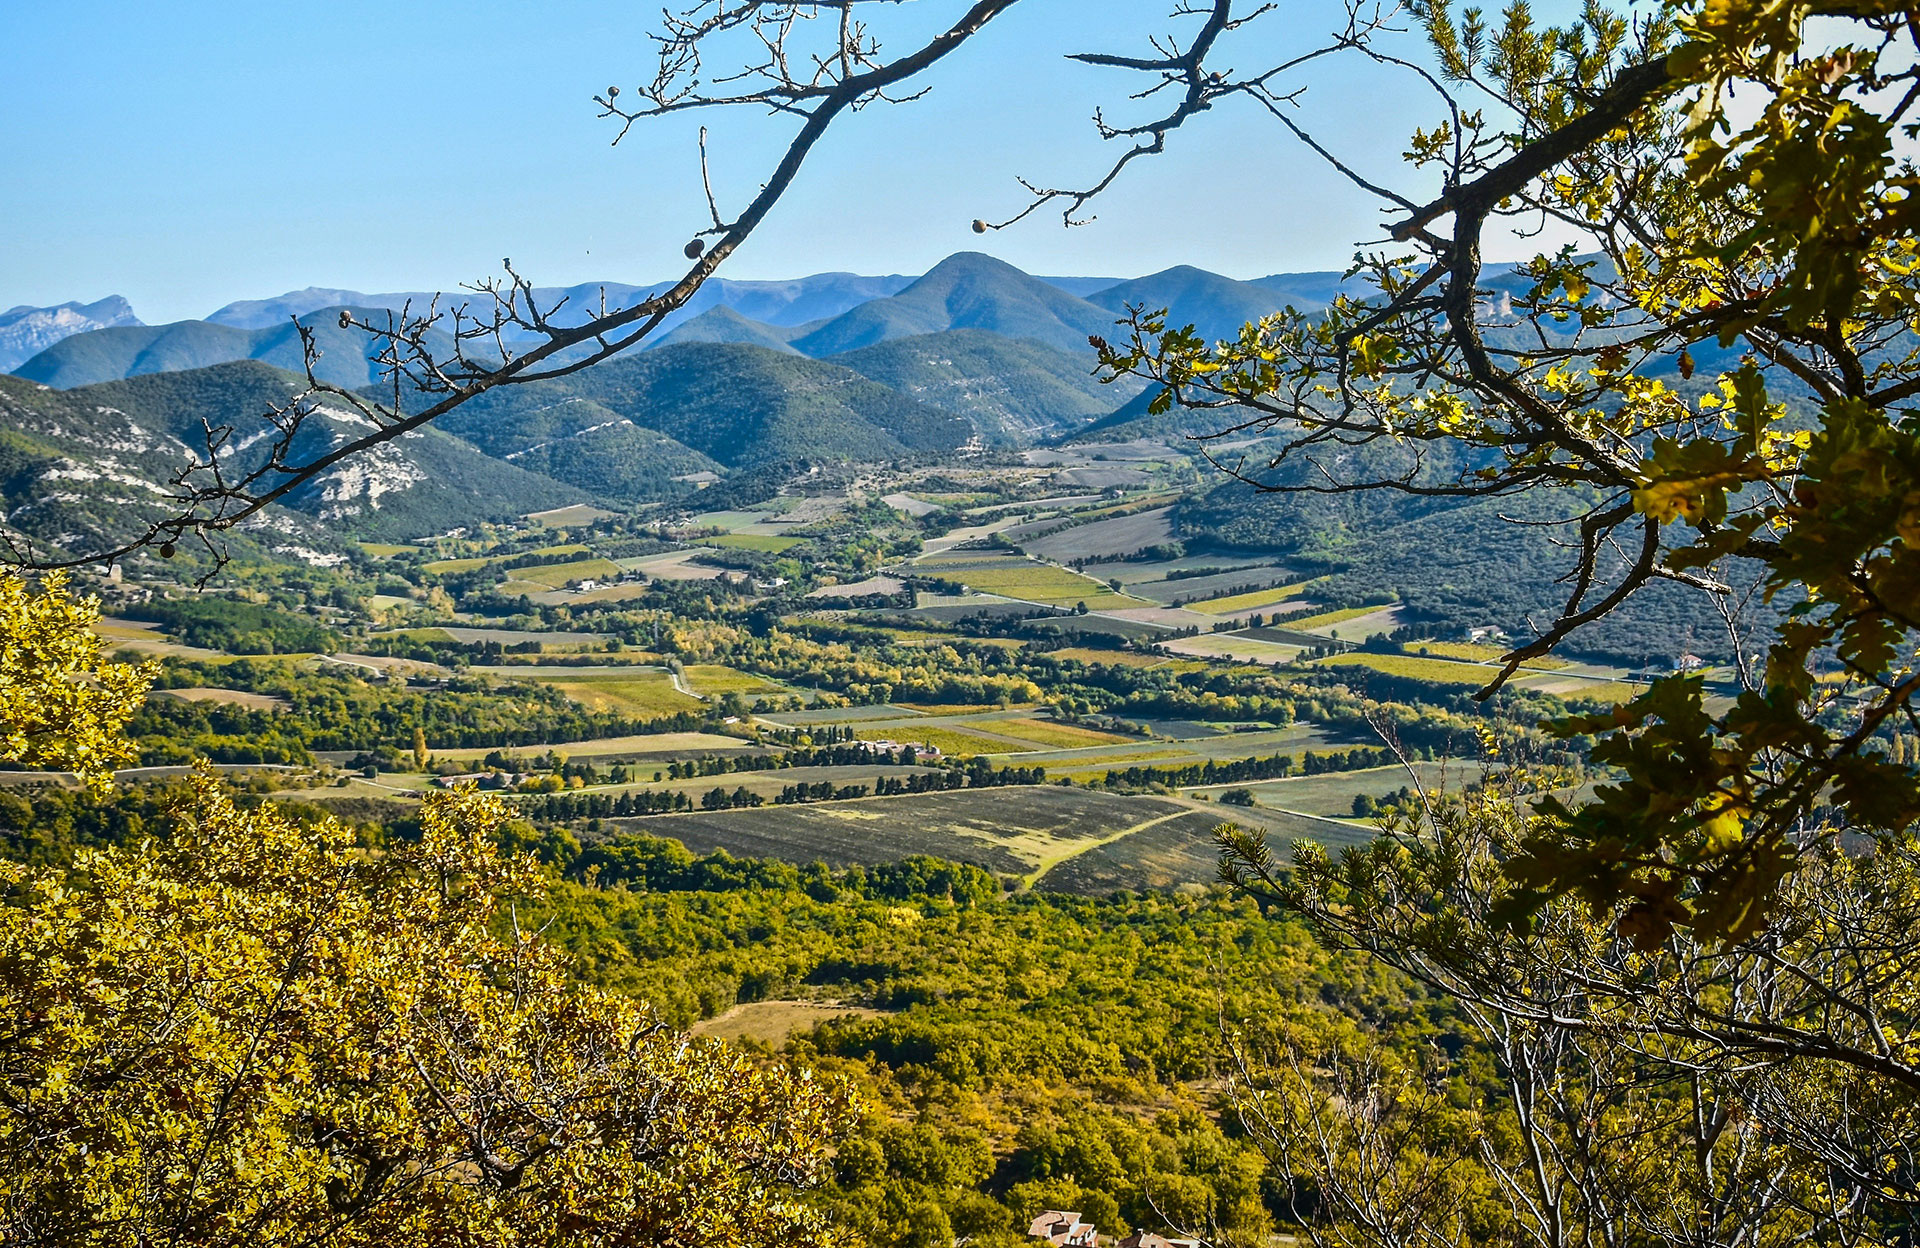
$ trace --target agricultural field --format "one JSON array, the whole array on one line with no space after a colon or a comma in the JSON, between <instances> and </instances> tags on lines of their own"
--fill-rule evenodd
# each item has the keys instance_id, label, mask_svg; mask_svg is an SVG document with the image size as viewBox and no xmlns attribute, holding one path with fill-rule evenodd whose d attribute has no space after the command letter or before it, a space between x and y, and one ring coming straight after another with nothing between
<instances>
[{"instance_id":1,"label":"agricultural field","mask_svg":"<svg viewBox=\"0 0 1920 1248\"><path fill-rule=\"evenodd\" d=\"M617 566L623 570L638 571L650 579L679 580L715 579L724 574L724 569L691 563L706 547L692 548L639 558L618 560Z\"/></svg>"},{"instance_id":2,"label":"agricultural field","mask_svg":"<svg viewBox=\"0 0 1920 1248\"><path fill-rule=\"evenodd\" d=\"M1083 570L1102 580L1118 579L1128 586L1166 581L1170 573L1212 569L1225 573L1255 569L1265 570L1274 564L1270 556L1221 555L1204 554L1184 556L1178 559L1146 562L1106 561L1088 564ZM1177 578L1199 582L1203 577Z\"/></svg>"},{"instance_id":3,"label":"agricultural field","mask_svg":"<svg viewBox=\"0 0 1920 1248\"><path fill-rule=\"evenodd\" d=\"M1212 830L1226 821L1257 827L1281 850L1294 839L1312 840L1334 851L1372 839L1369 828L1224 806L1214 809L1188 809L1175 818L1158 822L1059 862L1034 883L1035 890L1101 897L1117 891L1216 884L1221 855Z\"/></svg>"},{"instance_id":4,"label":"agricultural field","mask_svg":"<svg viewBox=\"0 0 1920 1248\"><path fill-rule=\"evenodd\" d=\"M1392 622L1394 612L1392 607L1359 607L1325 611L1301 617L1290 617L1286 622L1286 628L1300 631L1315 632L1329 630L1339 625L1355 621L1365 621L1367 625L1386 626ZM1357 629L1352 631L1352 635L1361 635Z\"/></svg>"},{"instance_id":5,"label":"agricultural field","mask_svg":"<svg viewBox=\"0 0 1920 1248\"><path fill-rule=\"evenodd\" d=\"M1408 655L1386 655L1355 651L1312 660L1313 664L1325 667L1364 668L1390 676L1421 681L1437 685L1475 687L1484 686L1495 674L1494 670L1484 665Z\"/></svg>"},{"instance_id":6,"label":"agricultural field","mask_svg":"<svg viewBox=\"0 0 1920 1248\"><path fill-rule=\"evenodd\" d=\"M1506 652L1502 647L1470 643L1435 641L1423 641L1410 644L1411 653L1471 662L1499 664ZM1543 670L1557 670L1571 666L1567 661L1549 656L1543 656L1524 661L1521 667Z\"/></svg>"},{"instance_id":7,"label":"agricultural field","mask_svg":"<svg viewBox=\"0 0 1920 1248\"><path fill-rule=\"evenodd\" d=\"M977 755L1001 755L1038 749L1036 745L955 727L933 724L896 724L880 725L866 724L857 729L862 739L892 741L933 747L948 757L969 757Z\"/></svg>"},{"instance_id":8,"label":"agricultural field","mask_svg":"<svg viewBox=\"0 0 1920 1248\"><path fill-rule=\"evenodd\" d=\"M559 679L541 673L535 677L542 683L550 685L588 709L614 712L635 717L657 716L700 709L702 702L678 691L674 686L669 673L662 671L641 671L614 668L609 675L574 676Z\"/></svg>"},{"instance_id":9,"label":"agricultural field","mask_svg":"<svg viewBox=\"0 0 1920 1248\"><path fill-rule=\"evenodd\" d=\"M715 547L738 549L778 554L803 543L805 539L799 537L741 533L735 533L703 539L704 544Z\"/></svg>"},{"instance_id":10,"label":"agricultural field","mask_svg":"<svg viewBox=\"0 0 1920 1248\"><path fill-rule=\"evenodd\" d=\"M1067 647L1049 652L1056 659L1073 660L1090 665L1100 664L1144 668L1150 668L1160 666L1168 662L1164 657L1135 651L1099 649L1088 647Z\"/></svg>"},{"instance_id":11,"label":"agricultural field","mask_svg":"<svg viewBox=\"0 0 1920 1248\"><path fill-rule=\"evenodd\" d=\"M739 738L704 732L640 734L623 737L557 743L518 749L517 753L539 753L550 749L573 758L618 761L622 759L668 760L708 754L722 755L762 751L761 747ZM433 749L434 758L458 761L478 761L498 747Z\"/></svg>"},{"instance_id":12,"label":"agricultural field","mask_svg":"<svg viewBox=\"0 0 1920 1248\"><path fill-rule=\"evenodd\" d=\"M1316 581L1292 583L1200 601L1190 601L1186 609L1224 616L1271 606L1298 598L1307 592ZM1181 596L1180 587L1187 585L1186 581L1166 582L1165 590L1172 596ZM1205 578L1206 581L1231 580L1239 573L1219 578ZM1200 584L1200 578L1195 578L1194 584Z\"/></svg>"},{"instance_id":13,"label":"agricultural field","mask_svg":"<svg viewBox=\"0 0 1920 1248\"><path fill-rule=\"evenodd\" d=\"M487 555L483 556L434 560L421 566L424 571L443 575L469 572L515 557L510 555ZM584 552L589 548L579 544L565 544L546 547L523 553L528 556L558 559ZM536 570L531 568L516 571L519 575Z\"/></svg>"},{"instance_id":14,"label":"agricultural field","mask_svg":"<svg viewBox=\"0 0 1920 1248\"><path fill-rule=\"evenodd\" d=\"M1064 723L1027 718L988 720L980 726L989 727L997 735L1023 739L1044 747L1069 748L1130 742L1135 739Z\"/></svg>"},{"instance_id":15,"label":"agricultural field","mask_svg":"<svg viewBox=\"0 0 1920 1248\"><path fill-rule=\"evenodd\" d=\"M528 514L523 518L533 523L550 528L563 528L590 524L598 520L611 518L618 514L587 504L575 504L569 506Z\"/></svg>"},{"instance_id":16,"label":"agricultural field","mask_svg":"<svg viewBox=\"0 0 1920 1248\"><path fill-rule=\"evenodd\" d=\"M1113 795L1051 785L981 789L808 805L780 806L606 821L620 831L671 837L699 853L722 849L739 856L767 857L802 864L819 860L835 866L879 864L917 853L972 863L1020 880L1155 820L1188 813L1185 805L1163 798Z\"/></svg>"},{"instance_id":17,"label":"agricultural field","mask_svg":"<svg viewBox=\"0 0 1920 1248\"><path fill-rule=\"evenodd\" d=\"M543 651L563 652L568 650L597 649L614 639L612 634L580 632L550 632L469 627L448 625L429 630L409 630L404 634L430 638L435 632L462 644L496 642L504 646L539 644Z\"/></svg>"},{"instance_id":18,"label":"agricultural field","mask_svg":"<svg viewBox=\"0 0 1920 1248\"><path fill-rule=\"evenodd\" d=\"M957 562L922 563L917 566L928 574L962 582L975 591L1050 606L1072 606L1083 601L1091 610L1151 605L1142 599L1114 592L1108 585L1062 567L1005 557Z\"/></svg>"},{"instance_id":19,"label":"agricultural field","mask_svg":"<svg viewBox=\"0 0 1920 1248\"><path fill-rule=\"evenodd\" d=\"M1172 541L1171 508L1160 508L1070 527L1029 540L1012 538L1031 554L1061 562L1134 552Z\"/></svg>"},{"instance_id":20,"label":"agricultural field","mask_svg":"<svg viewBox=\"0 0 1920 1248\"><path fill-rule=\"evenodd\" d=\"M208 687L153 690L150 696L158 698L169 698L186 702L205 702L235 706L250 710L281 711L287 709L288 703L280 697L231 689Z\"/></svg>"},{"instance_id":21,"label":"agricultural field","mask_svg":"<svg viewBox=\"0 0 1920 1248\"><path fill-rule=\"evenodd\" d=\"M601 579L617 577L622 571L613 561L601 558L516 569L512 574L514 580L530 582L546 589L556 589L573 582L588 579Z\"/></svg>"},{"instance_id":22,"label":"agricultural field","mask_svg":"<svg viewBox=\"0 0 1920 1248\"><path fill-rule=\"evenodd\" d=\"M1231 633L1203 634L1197 636L1172 639L1161 643L1165 649L1173 653L1206 659L1225 659L1271 666L1292 661L1301 653L1303 646L1271 641L1248 635Z\"/></svg>"},{"instance_id":23,"label":"agricultural field","mask_svg":"<svg viewBox=\"0 0 1920 1248\"><path fill-rule=\"evenodd\" d=\"M781 688L779 684L766 678L722 665L710 664L687 665L684 670L684 678L687 685L697 693L706 696L715 696L726 693L756 694L776 691Z\"/></svg>"},{"instance_id":24,"label":"agricultural field","mask_svg":"<svg viewBox=\"0 0 1920 1248\"><path fill-rule=\"evenodd\" d=\"M1209 786L1185 791L1209 796L1215 800L1225 791L1243 787L1252 793L1260 809L1334 818L1350 818L1354 799L1359 794L1378 799L1413 783L1407 768L1396 764L1383 767L1247 783ZM1458 791L1481 778L1485 769L1482 763L1469 759L1454 759L1441 762L1417 761L1410 764L1430 793ZM1239 818L1240 808L1222 805L1221 810ZM1461 748L1470 749L1474 743L1462 741Z\"/></svg>"},{"instance_id":25,"label":"agricultural field","mask_svg":"<svg viewBox=\"0 0 1920 1248\"><path fill-rule=\"evenodd\" d=\"M799 767L728 773L721 775L625 784L596 786L583 792L614 794L627 792L684 793L695 802L718 786L730 793L741 787L771 803L783 789L795 784L833 783L836 787L860 785L872 786L877 777L900 778L926 774L930 768L876 763L838 766ZM729 738L736 750L742 743ZM663 759L662 766L655 774L665 775Z\"/></svg>"}]
</instances>

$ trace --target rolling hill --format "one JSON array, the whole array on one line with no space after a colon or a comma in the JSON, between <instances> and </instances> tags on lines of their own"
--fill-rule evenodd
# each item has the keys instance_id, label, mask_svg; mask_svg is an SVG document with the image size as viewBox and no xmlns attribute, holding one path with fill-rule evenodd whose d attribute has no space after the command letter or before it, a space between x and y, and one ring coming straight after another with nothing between
<instances>
[{"instance_id":1,"label":"rolling hill","mask_svg":"<svg viewBox=\"0 0 1920 1248\"><path fill-rule=\"evenodd\" d=\"M240 465L256 465L269 448L257 420L271 405L283 403L303 389L304 379L250 359L57 391L17 378L0 378L0 418L10 436L0 468L9 516L16 527L62 548L85 549L125 534L166 506L169 479L205 441L201 423L233 425ZM585 492L487 455L441 430L423 430L394 440L317 478L262 519L262 526L291 548L325 550L330 534L407 537L583 500ZM323 404L304 426L290 458L297 463L367 431L366 419L339 405Z\"/></svg>"},{"instance_id":2,"label":"rolling hill","mask_svg":"<svg viewBox=\"0 0 1920 1248\"><path fill-rule=\"evenodd\" d=\"M961 329L890 340L830 357L832 363L841 364L917 400L966 416L985 440L1000 444L1031 442L1077 428L1106 413L1116 401L1139 387L1134 381L1104 385L1093 377L1088 353L1072 354L1031 340L1013 339L980 330Z\"/></svg>"},{"instance_id":3,"label":"rolling hill","mask_svg":"<svg viewBox=\"0 0 1920 1248\"><path fill-rule=\"evenodd\" d=\"M1169 326L1194 325L1201 336L1212 339L1237 335L1242 325L1280 310L1288 299L1261 284L1237 281L1190 266L1179 266L1148 276L1122 282L1086 296L1088 301L1108 311L1115 319L1125 316L1130 305L1150 311L1167 307Z\"/></svg>"},{"instance_id":4,"label":"rolling hill","mask_svg":"<svg viewBox=\"0 0 1920 1248\"><path fill-rule=\"evenodd\" d=\"M250 330L206 321L186 321L160 326L127 326L101 329L70 336L41 351L15 370L16 375L62 390L150 374L191 370L242 360L262 361L288 371L303 372L304 357L298 333L290 321ZM321 379L344 387L363 387L377 380L379 373L368 357L370 339L359 330L342 330L337 323L340 308L328 307L304 317L321 355L314 370ZM436 331L427 337L434 350L444 355L451 351L452 339ZM385 317L384 309L353 309L358 315Z\"/></svg>"},{"instance_id":5,"label":"rolling hill","mask_svg":"<svg viewBox=\"0 0 1920 1248\"><path fill-rule=\"evenodd\" d=\"M910 398L843 366L740 343L686 343L614 360L568 377L490 392L448 415L443 427L500 457L520 455L543 443L622 420L662 434L707 459L731 467L819 458L891 459L952 450L970 440L974 430L965 418ZM568 477L585 487L586 477Z\"/></svg>"},{"instance_id":6,"label":"rolling hill","mask_svg":"<svg viewBox=\"0 0 1920 1248\"><path fill-rule=\"evenodd\" d=\"M792 342L799 351L817 357L835 355L889 340L957 329L982 330L1017 339L1031 339L1066 351L1085 351L1089 335L1111 332L1113 316L1106 310L990 256L964 252L949 257L896 295L870 301L808 330Z\"/></svg>"}]
</instances>

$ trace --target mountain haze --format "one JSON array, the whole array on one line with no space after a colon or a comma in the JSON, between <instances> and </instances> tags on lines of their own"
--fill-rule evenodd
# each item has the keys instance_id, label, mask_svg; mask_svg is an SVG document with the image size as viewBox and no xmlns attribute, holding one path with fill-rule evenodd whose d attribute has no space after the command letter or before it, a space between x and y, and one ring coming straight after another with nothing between
<instances>
[{"instance_id":1,"label":"mountain haze","mask_svg":"<svg viewBox=\"0 0 1920 1248\"><path fill-rule=\"evenodd\" d=\"M0 313L0 372L10 371L52 345L76 334L112 327L141 325L125 298L115 295L90 303L69 302L49 307L17 306Z\"/></svg>"},{"instance_id":2,"label":"mountain haze","mask_svg":"<svg viewBox=\"0 0 1920 1248\"><path fill-rule=\"evenodd\" d=\"M304 373L304 353L298 331L291 322L250 330L204 321L186 321L160 326L131 326L102 329L70 336L34 356L15 370L16 375L62 390L143 375L197 369L242 360L256 360L296 373ZM371 341L362 331L338 327L339 307L319 309L303 318L321 355L314 369L319 379L344 387L362 387L379 380L378 369L368 357ZM453 341L446 334L430 333L427 340L437 352L450 353ZM356 317L385 316L384 310L355 308Z\"/></svg>"}]
</instances>

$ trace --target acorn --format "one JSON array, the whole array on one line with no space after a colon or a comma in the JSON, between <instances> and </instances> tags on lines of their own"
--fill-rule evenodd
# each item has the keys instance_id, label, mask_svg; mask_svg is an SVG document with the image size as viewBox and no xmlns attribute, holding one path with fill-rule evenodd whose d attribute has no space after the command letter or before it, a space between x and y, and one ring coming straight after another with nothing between
<instances>
[{"instance_id":1,"label":"acorn","mask_svg":"<svg viewBox=\"0 0 1920 1248\"><path fill-rule=\"evenodd\" d=\"M176 550L174 543L170 542L162 542L158 548L158 552L161 557L169 560L175 556Z\"/></svg>"},{"instance_id":2,"label":"acorn","mask_svg":"<svg viewBox=\"0 0 1920 1248\"><path fill-rule=\"evenodd\" d=\"M702 256L706 248L704 241L697 237L688 242L682 251L688 259L697 259Z\"/></svg>"},{"instance_id":3,"label":"acorn","mask_svg":"<svg viewBox=\"0 0 1920 1248\"><path fill-rule=\"evenodd\" d=\"M339 328L344 329L352 328L352 315L350 311L343 309L340 313L338 319Z\"/></svg>"},{"instance_id":4,"label":"acorn","mask_svg":"<svg viewBox=\"0 0 1920 1248\"><path fill-rule=\"evenodd\" d=\"M971 224L972 231L977 234L983 234L987 231L989 227L987 222L981 219L974 219Z\"/></svg>"}]
</instances>

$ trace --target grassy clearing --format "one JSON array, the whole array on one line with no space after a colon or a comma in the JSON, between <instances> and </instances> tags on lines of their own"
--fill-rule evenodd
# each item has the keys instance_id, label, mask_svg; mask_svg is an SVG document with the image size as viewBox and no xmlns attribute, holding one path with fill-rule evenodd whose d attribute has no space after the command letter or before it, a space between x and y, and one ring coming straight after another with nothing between
<instances>
[{"instance_id":1,"label":"grassy clearing","mask_svg":"<svg viewBox=\"0 0 1920 1248\"><path fill-rule=\"evenodd\" d=\"M1380 672L1385 675L1447 686L1484 686L1493 674L1483 666L1405 655L1386 655L1351 652L1314 660L1315 665L1333 667L1358 667Z\"/></svg>"},{"instance_id":2,"label":"grassy clearing","mask_svg":"<svg viewBox=\"0 0 1920 1248\"><path fill-rule=\"evenodd\" d=\"M666 672L635 673L628 671L603 678L593 677L543 681L589 709L611 711L634 716L661 715L700 708L702 703L676 690Z\"/></svg>"},{"instance_id":3,"label":"grassy clearing","mask_svg":"<svg viewBox=\"0 0 1920 1248\"><path fill-rule=\"evenodd\" d=\"M407 553L418 548L410 545L400 544L369 542L364 541L357 543L364 553L374 557L392 557Z\"/></svg>"},{"instance_id":4,"label":"grassy clearing","mask_svg":"<svg viewBox=\"0 0 1920 1248\"><path fill-rule=\"evenodd\" d=\"M1125 743L1132 739L1069 724L1025 718L986 721L979 726L998 734L1033 742L1039 745L1067 749L1099 745Z\"/></svg>"},{"instance_id":5,"label":"grassy clearing","mask_svg":"<svg viewBox=\"0 0 1920 1248\"><path fill-rule=\"evenodd\" d=\"M740 549L777 554L803 543L804 539L797 537L736 533L704 539L705 544L717 547Z\"/></svg>"},{"instance_id":6,"label":"grassy clearing","mask_svg":"<svg viewBox=\"0 0 1920 1248\"><path fill-rule=\"evenodd\" d=\"M711 696L732 692L745 694L771 691L779 688L777 683L760 676L717 664L685 666L684 675L686 683L698 693Z\"/></svg>"},{"instance_id":7,"label":"grassy clearing","mask_svg":"<svg viewBox=\"0 0 1920 1248\"><path fill-rule=\"evenodd\" d=\"M826 1021L880 1017L880 1011L835 1003L781 1000L777 1001L759 1001L735 1005L715 1017L698 1022L690 1029L695 1035L733 1041L752 1038L777 1048L796 1032L809 1031Z\"/></svg>"},{"instance_id":8,"label":"grassy clearing","mask_svg":"<svg viewBox=\"0 0 1920 1248\"><path fill-rule=\"evenodd\" d=\"M1316 581L1308 581L1187 604L1187 609L1208 614L1225 615L1266 606L1296 598L1307 591ZM1166 588L1169 593L1177 591L1179 581L1167 582Z\"/></svg>"}]
</instances>

